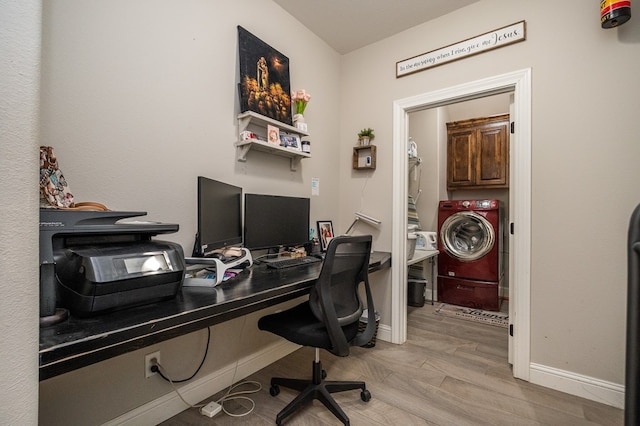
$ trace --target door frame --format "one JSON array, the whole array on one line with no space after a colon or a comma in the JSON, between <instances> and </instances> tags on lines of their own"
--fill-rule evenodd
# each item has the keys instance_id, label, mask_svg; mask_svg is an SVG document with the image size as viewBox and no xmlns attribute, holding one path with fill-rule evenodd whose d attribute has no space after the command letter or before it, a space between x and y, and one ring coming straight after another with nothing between
<instances>
[{"instance_id":1,"label":"door frame","mask_svg":"<svg viewBox=\"0 0 640 426\"><path fill-rule=\"evenodd\" d=\"M510 136L510 156L511 170L509 196L512 213L510 220L515 230L514 234L509 235L509 290L510 324L514 334L509 339L509 349L512 356L514 377L529 381L530 372L530 280L531 258L531 68L516 71L393 101L393 132L392 259L406 259L407 205L407 169L408 113L498 94L513 92L514 101L511 122L515 122L514 131ZM399 344L404 343L407 338L407 262L394 261L391 273L392 286L391 317L391 342Z\"/></svg>"}]
</instances>

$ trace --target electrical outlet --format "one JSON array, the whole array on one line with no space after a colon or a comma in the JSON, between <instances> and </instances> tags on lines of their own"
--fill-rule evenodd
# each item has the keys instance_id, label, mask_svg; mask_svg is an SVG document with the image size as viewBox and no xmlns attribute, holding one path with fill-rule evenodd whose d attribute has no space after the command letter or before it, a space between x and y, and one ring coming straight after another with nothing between
<instances>
[{"instance_id":1,"label":"electrical outlet","mask_svg":"<svg viewBox=\"0 0 640 426\"><path fill-rule=\"evenodd\" d=\"M160 359L160 351L158 351L145 355L145 378L148 378L158 373L152 371L151 368L154 365L161 362Z\"/></svg>"}]
</instances>

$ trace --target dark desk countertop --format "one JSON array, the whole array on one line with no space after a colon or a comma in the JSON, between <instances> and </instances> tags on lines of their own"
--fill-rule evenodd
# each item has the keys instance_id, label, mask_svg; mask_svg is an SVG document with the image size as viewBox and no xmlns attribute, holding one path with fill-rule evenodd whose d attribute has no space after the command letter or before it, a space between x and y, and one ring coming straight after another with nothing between
<instances>
[{"instance_id":1,"label":"dark desk countertop","mask_svg":"<svg viewBox=\"0 0 640 426\"><path fill-rule=\"evenodd\" d=\"M41 381L94 363L213 325L307 294L320 273L321 263L310 265L279 270L257 265L246 269L237 276L213 288L185 287L180 290L175 298L170 300L126 309L89 318L79 318L72 316L62 323L40 329L39 355ZM391 253L374 252L371 257L370 272L391 266Z\"/></svg>"}]
</instances>

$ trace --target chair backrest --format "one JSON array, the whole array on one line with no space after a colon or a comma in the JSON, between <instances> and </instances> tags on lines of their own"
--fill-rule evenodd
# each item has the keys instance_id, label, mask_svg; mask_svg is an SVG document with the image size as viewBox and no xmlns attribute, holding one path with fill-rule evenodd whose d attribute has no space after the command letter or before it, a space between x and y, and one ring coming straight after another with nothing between
<instances>
[{"instance_id":1,"label":"chair backrest","mask_svg":"<svg viewBox=\"0 0 640 426\"><path fill-rule=\"evenodd\" d=\"M375 329L375 316L373 302L368 280L368 271L372 240L370 235L362 236L341 236L333 238L329 243L320 275L315 285L311 291L309 301L311 309L316 317L324 322L333 345L331 352L340 356L346 356L349 352L349 346L355 344L362 345L370 340ZM342 327L357 324L364 310L359 291L360 284L364 284L369 316L366 329L348 340L343 331Z\"/></svg>"}]
</instances>

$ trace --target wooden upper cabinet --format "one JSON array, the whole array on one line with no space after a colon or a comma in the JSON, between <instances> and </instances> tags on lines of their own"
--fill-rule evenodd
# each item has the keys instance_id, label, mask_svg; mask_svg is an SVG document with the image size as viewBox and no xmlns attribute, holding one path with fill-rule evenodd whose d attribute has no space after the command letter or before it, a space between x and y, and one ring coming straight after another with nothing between
<instances>
[{"instance_id":1,"label":"wooden upper cabinet","mask_svg":"<svg viewBox=\"0 0 640 426\"><path fill-rule=\"evenodd\" d=\"M447 123L447 190L468 189L499 188L508 188L509 182L509 114L490 117L473 119Z\"/></svg>"},{"instance_id":2,"label":"wooden upper cabinet","mask_svg":"<svg viewBox=\"0 0 640 426\"><path fill-rule=\"evenodd\" d=\"M447 182L449 190L451 186L462 187L468 187L475 185L475 176L476 170L474 158L475 158L475 131L471 129L448 129L447 166L447 173L448 177Z\"/></svg>"}]
</instances>

